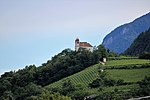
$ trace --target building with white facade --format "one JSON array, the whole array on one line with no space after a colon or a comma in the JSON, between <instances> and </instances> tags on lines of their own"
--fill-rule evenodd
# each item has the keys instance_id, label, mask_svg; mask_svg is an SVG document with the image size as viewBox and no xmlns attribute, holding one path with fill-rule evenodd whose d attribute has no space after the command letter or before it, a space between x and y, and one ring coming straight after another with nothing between
<instances>
[{"instance_id":1,"label":"building with white facade","mask_svg":"<svg viewBox=\"0 0 150 100\"><path fill-rule=\"evenodd\" d=\"M79 38L78 37L75 41L75 51L77 51L81 49L82 50L88 50L92 52L93 52L93 47L90 43L84 42L80 42Z\"/></svg>"}]
</instances>

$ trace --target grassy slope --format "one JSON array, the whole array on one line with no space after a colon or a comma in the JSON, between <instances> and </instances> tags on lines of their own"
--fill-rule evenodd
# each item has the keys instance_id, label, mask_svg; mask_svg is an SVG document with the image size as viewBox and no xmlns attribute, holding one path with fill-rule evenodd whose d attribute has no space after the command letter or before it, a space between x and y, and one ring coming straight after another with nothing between
<instances>
[{"instance_id":1,"label":"grassy slope","mask_svg":"<svg viewBox=\"0 0 150 100\"><path fill-rule=\"evenodd\" d=\"M141 80L146 76L150 76L150 72L149 74L150 70L150 68L144 68L140 69L117 69L107 70L108 74L113 78L116 79L122 79L126 82L136 82Z\"/></svg>"},{"instance_id":2,"label":"grassy slope","mask_svg":"<svg viewBox=\"0 0 150 100\"><path fill-rule=\"evenodd\" d=\"M110 66L123 65L136 64L141 64L150 63L150 61L148 60L134 59L131 59L127 60L112 60L107 62L105 66Z\"/></svg>"},{"instance_id":3,"label":"grassy slope","mask_svg":"<svg viewBox=\"0 0 150 100\"><path fill-rule=\"evenodd\" d=\"M97 64L92 66L91 66L82 71L68 77L51 84L47 86L48 88L51 87L58 87L62 84L63 80L68 79L70 79L73 84L76 85L81 84L86 87L90 83L95 79L96 79L98 74L97 75L97 70L99 66L103 66L99 64ZM144 68L146 69L142 68L144 69L110 69L106 70L111 77L115 79L122 79L126 82L135 82L139 81L144 78L145 75L150 76L149 71L150 73L150 68ZM104 65L104 67L111 66L125 65L136 64L141 64L150 63L150 60L131 59L129 60L116 60L108 61L106 65Z\"/></svg>"}]
</instances>

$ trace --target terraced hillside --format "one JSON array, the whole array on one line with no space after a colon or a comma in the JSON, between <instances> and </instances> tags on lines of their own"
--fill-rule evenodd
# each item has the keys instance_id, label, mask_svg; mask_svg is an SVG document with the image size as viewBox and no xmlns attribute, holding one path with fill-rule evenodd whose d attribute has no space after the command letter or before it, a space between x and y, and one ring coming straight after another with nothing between
<instances>
[{"instance_id":1,"label":"terraced hillside","mask_svg":"<svg viewBox=\"0 0 150 100\"><path fill-rule=\"evenodd\" d=\"M150 76L150 67L146 68L143 67L139 68L139 67L144 65L145 64L149 64L150 62L150 60L131 59L127 60L112 60L107 62L106 65L97 64L89 67L82 71L70 76L58 81L47 86L45 87L49 88L60 87L64 80L68 79L72 81L71 82L75 85L81 84L82 85L86 87L87 87L89 83L90 83L95 79L97 78L98 74L98 68L101 67L105 68L107 73L113 78L116 79L122 79L126 82L136 82L141 80L146 76ZM120 67L125 67L123 66L134 67L132 68L128 68L126 69ZM116 69L119 68L121 69Z\"/></svg>"}]
</instances>

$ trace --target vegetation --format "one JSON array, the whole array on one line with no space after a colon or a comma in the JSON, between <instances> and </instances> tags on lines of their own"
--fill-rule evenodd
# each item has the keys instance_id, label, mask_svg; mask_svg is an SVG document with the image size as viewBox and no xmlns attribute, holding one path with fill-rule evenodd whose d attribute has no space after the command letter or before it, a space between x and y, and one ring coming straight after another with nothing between
<instances>
[{"instance_id":1,"label":"vegetation","mask_svg":"<svg viewBox=\"0 0 150 100\"><path fill-rule=\"evenodd\" d=\"M145 76L145 78L141 81L139 83L139 87L140 87L137 93L137 94L141 96L143 96L147 95L145 96L150 95L150 77Z\"/></svg>"},{"instance_id":2,"label":"vegetation","mask_svg":"<svg viewBox=\"0 0 150 100\"><path fill-rule=\"evenodd\" d=\"M68 94L69 95L74 98L82 98L83 100L83 97L88 96L91 94L96 94L100 96L96 97L99 100L99 98L103 98L104 99L103 97L108 98L105 100L112 98L122 98L127 99L133 97L138 96L137 92L142 90L141 86L139 84L144 78L145 76L149 76L150 78L149 70L150 72L150 68L142 68L120 69L106 69L105 68L104 73L98 73L97 67L98 68L99 68L99 64L92 66L78 73L68 77L62 80L69 80L74 87L75 87L75 90ZM55 87L55 89L60 90L60 86L61 88L64 81L60 80L60 81L54 83L46 87L47 88L51 89ZM97 75L93 77L90 77L91 73L89 74L87 74L90 69L92 69L91 71L95 70L95 74L97 70ZM93 81L88 81L92 78ZM92 83L90 85L86 84L88 83ZM77 87L81 89L80 90L76 89L77 88ZM81 80L85 78L87 80ZM149 61L150 60L147 60L147 64ZM89 86L92 87L92 88L89 88ZM85 76L82 74L86 74ZM121 62L123 61L118 60ZM93 87L95 89L92 89ZM96 93L101 93L99 94ZM79 87L77 86L81 86ZM148 89L147 91L149 91ZM77 80L74 80L75 79Z\"/></svg>"},{"instance_id":3,"label":"vegetation","mask_svg":"<svg viewBox=\"0 0 150 100\"><path fill-rule=\"evenodd\" d=\"M10 87L11 83L10 83L6 80L2 82L6 82L5 83L1 83L0 86L1 93L0 100L71 100L71 98L67 96L63 96L58 93L53 93L45 89L40 86L37 85L33 83L30 83L24 87L18 87L16 86L11 88L13 89L7 88Z\"/></svg>"},{"instance_id":4,"label":"vegetation","mask_svg":"<svg viewBox=\"0 0 150 100\"><path fill-rule=\"evenodd\" d=\"M144 79L145 76L150 76L149 72L150 70L150 68L143 68L139 69L123 69L117 70L119 69L108 70L108 74L111 76L112 76L113 79L123 79L125 83L126 82L135 83L143 79Z\"/></svg>"},{"instance_id":5,"label":"vegetation","mask_svg":"<svg viewBox=\"0 0 150 100\"><path fill-rule=\"evenodd\" d=\"M150 52L150 29L147 30L147 31L140 34L134 41L131 45L124 53L126 55L138 55L145 52Z\"/></svg>"},{"instance_id":6,"label":"vegetation","mask_svg":"<svg viewBox=\"0 0 150 100\"><path fill-rule=\"evenodd\" d=\"M116 70L114 66L119 67L123 65L126 66L131 65L131 64L135 66L138 64L144 65L147 66L150 62L149 60L131 59L133 60L129 59L130 60L116 60L118 61L112 60L106 63L106 65L97 64L89 67L82 71L70 76L58 81L51 84L46 87L50 87L48 88L56 87L60 87L63 82L63 80L69 79L74 85L76 85L80 84L84 86L84 87L88 87L89 82L90 83L98 77L98 68L100 67L107 68L105 69L107 73L108 73L111 78L116 79L123 79L125 83L126 82L137 82L143 79L145 75L150 76L149 71L150 71L150 67L144 68L140 67L142 68L135 68L137 67L131 68L133 67L126 69L120 69L116 68ZM109 68L113 68L114 69L109 69Z\"/></svg>"},{"instance_id":7,"label":"vegetation","mask_svg":"<svg viewBox=\"0 0 150 100\"><path fill-rule=\"evenodd\" d=\"M120 99L118 100L122 99L126 99L131 98L137 96L135 97L146 96L150 95L150 77L145 76L145 78L138 83L138 87L136 88L134 88L128 91L123 91L116 88L112 90L114 91L108 92L109 91L104 92L100 92L96 99L99 100L100 99L104 100L117 99L117 100Z\"/></svg>"},{"instance_id":8,"label":"vegetation","mask_svg":"<svg viewBox=\"0 0 150 100\"><path fill-rule=\"evenodd\" d=\"M52 58L52 60L48 60L47 63L43 63L42 66L37 67L34 65L27 66L23 69L21 69L15 72L16 71L7 72L0 76L0 86L1 90L0 93L0 97L3 98L6 94L7 93L11 94L11 97L15 98L16 100L21 99L26 99L31 96L41 95L40 94L44 92L42 91L34 91L33 89L29 90L25 87L29 87L32 86L34 84L35 87L40 88L37 86L41 86L42 87L57 81L68 76L76 73L86 68L99 62L100 59L107 56L107 50L103 47L105 46L101 45L96 48L95 48L94 52L92 52L85 50L78 51L78 52L67 49L64 50L60 53ZM32 91L33 93L28 94L27 91ZM21 92L19 91L25 91L21 93L23 94L18 94ZM63 93L61 93L65 95L67 94Z\"/></svg>"},{"instance_id":9,"label":"vegetation","mask_svg":"<svg viewBox=\"0 0 150 100\"><path fill-rule=\"evenodd\" d=\"M99 70L99 74L97 79L93 80L93 82L89 84L89 87L94 88L98 88L99 87L100 88L108 86L122 85L126 85L127 84L123 82L125 81L121 79L117 80L112 79L109 77L108 76L106 72L102 70Z\"/></svg>"},{"instance_id":10,"label":"vegetation","mask_svg":"<svg viewBox=\"0 0 150 100\"><path fill-rule=\"evenodd\" d=\"M143 69L119 69L121 70L116 69L110 70L106 70L106 71L112 79L116 80L120 79L125 81L123 82L134 83L135 83L143 79L146 75L149 76L150 76L149 72L150 70L150 68L143 68L145 69L141 68ZM66 78L72 81L71 82L75 85L81 84L82 85L85 87L88 87L89 82L90 83L98 77L98 73L96 74L95 72L98 70L94 69L96 70L92 69L87 69L93 71L93 73L91 73L85 74L87 72L81 71L81 72L71 76L70 76ZM63 82L63 80L67 79L65 78L66 79L60 80L58 81L52 84L51 84L48 86L46 86L50 88L55 87L60 87ZM84 73L85 75L83 75ZM78 77L79 76L81 77ZM91 77L92 76L94 77Z\"/></svg>"},{"instance_id":11,"label":"vegetation","mask_svg":"<svg viewBox=\"0 0 150 100\"><path fill-rule=\"evenodd\" d=\"M29 99L38 100L36 99L44 100L45 98L48 100L49 98L53 98L52 100L63 100L68 100L72 99L69 97L76 98L83 98L92 94L99 93L100 85L96 86L97 88L91 89L93 88L89 88L89 84L93 82L94 83L93 79L97 81L97 77L101 77L99 72L98 71L99 68L101 68L106 72L107 76L100 79L104 79L103 88L98 97L97 98L101 97L100 95L111 94L119 95L121 94L125 94L125 95L130 91L134 89L138 89L135 91L143 91L139 88L143 86L137 86L141 80L143 80L145 76L150 76L149 72L150 70L149 64L150 62L149 60L131 59L128 60L112 60L107 62L106 65L96 64L81 71L75 74L65 78L47 86L44 88L37 84L32 82L27 83L29 81L35 78L31 74L35 75L34 73L37 69L34 65L28 66L24 69L17 72L7 72L1 76L0 81L0 87L1 99L4 100L8 98L12 98L17 100L24 99ZM98 84L103 83L98 80ZM26 78L27 82L24 81ZM136 67L131 67L133 66L138 66ZM113 92L115 91L120 91L118 92ZM123 95L119 96L121 98L122 96ZM138 93L133 93L136 94ZM117 96L113 97L114 98Z\"/></svg>"},{"instance_id":12,"label":"vegetation","mask_svg":"<svg viewBox=\"0 0 150 100\"><path fill-rule=\"evenodd\" d=\"M88 52L90 51L83 50L76 52L69 49L65 49L60 53L52 58L52 60L48 60L47 63L43 63L41 66L37 67L34 65L27 66L23 69L16 71L5 72L0 78L0 99L3 100L9 99L22 100L71 100L71 98L76 99L82 99L87 96L94 94L99 95L98 97L102 97L98 94L100 90L102 95L113 93L117 93L118 95L117 89L121 89L123 94L125 91L129 91L135 87L147 75L149 78L150 65L150 61L141 59L132 59L136 57L120 57L116 54L105 49L103 45L101 45L95 48L94 52ZM102 58L106 58L109 59L109 57L116 57L120 60L112 60L112 59L103 65L98 62L102 62ZM142 89L143 85L139 85L138 88L142 88L135 91L144 91ZM110 91L111 88L114 88L114 92ZM98 71L99 70L104 70L104 72ZM131 87L128 90L127 87ZM147 91L149 92L149 88Z\"/></svg>"},{"instance_id":13,"label":"vegetation","mask_svg":"<svg viewBox=\"0 0 150 100\"><path fill-rule=\"evenodd\" d=\"M145 52L139 55L139 59L150 59L150 53Z\"/></svg>"},{"instance_id":14,"label":"vegetation","mask_svg":"<svg viewBox=\"0 0 150 100\"><path fill-rule=\"evenodd\" d=\"M125 60L118 60L120 61L114 60L106 62L106 66L105 64L106 68L107 66L111 66L124 65L128 65L135 64L133 65L142 64L150 63L150 61L149 60L145 60L133 59L129 59Z\"/></svg>"}]
</instances>

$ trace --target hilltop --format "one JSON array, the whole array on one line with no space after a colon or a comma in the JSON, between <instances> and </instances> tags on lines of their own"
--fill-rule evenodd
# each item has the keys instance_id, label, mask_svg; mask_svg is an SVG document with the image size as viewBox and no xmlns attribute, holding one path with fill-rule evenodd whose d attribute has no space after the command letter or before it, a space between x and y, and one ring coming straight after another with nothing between
<instances>
[{"instance_id":1,"label":"hilltop","mask_svg":"<svg viewBox=\"0 0 150 100\"><path fill-rule=\"evenodd\" d=\"M57 81L61 79L76 73L86 68L99 62L99 60L103 57L105 57L106 51L107 50L103 47L105 46L100 45L92 52L91 52L88 50L82 50L82 49L78 51L77 52L70 49L66 49L61 52L53 57L45 63L44 63L40 66L31 65L27 66L23 69L19 69L18 71L14 71L6 72L0 76L0 99L7 98L10 96L11 96L11 98L18 100L22 100L30 98L32 98L32 96L37 96L37 98L42 97L40 98L44 98L43 95L44 97L43 93L47 93L47 96L53 96L51 92L47 92L45 91L48 91L41 87L43 87L47 85ZM9 93L9 96L7 97L5 93ZM63 98L62 94L58 94L59 96ZM54 96L57 95L56 93Z\"/></svg>"}]
</instances>

